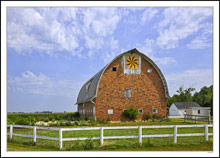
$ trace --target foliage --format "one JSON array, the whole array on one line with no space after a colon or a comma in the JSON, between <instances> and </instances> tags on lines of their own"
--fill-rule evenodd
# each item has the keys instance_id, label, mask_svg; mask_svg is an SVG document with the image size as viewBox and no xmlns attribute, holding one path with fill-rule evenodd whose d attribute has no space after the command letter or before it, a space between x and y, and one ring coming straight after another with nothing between
<instances>
[{"instance_id":1,"label":"foliage","mask_svg":"<svg viewBox=\"0 0 220 158\"><path fill-rule=\"evenodd\" d=\"M111 118L109 116L106 121L107 123L111 121Z\"/></svg>"},{"instance_id":2,"label":"foliage","mask_svg":"<svg viewBox=\"0 0 220 158\"><path fill-rule=\"evenodd\" d=\"M131 120L136 120L136 119L138 116L138 109L133 106L131 106L131 107L124 111L122 112L124 113L122 113L124 117L129 118Z\"/></svg>"},{"instance_id":3,"label":"foliage","mask_svg":"<svg viewBox=\"0 0 220 158\"><path fill-rule=\"evenodd\" d=\"M74 123L75 126L79 126L80 125L79 121L76 120Z\"/></svg>"},{"instance_id":4,"label":"foliage","mask_svg":"<svg viewBox=\"0 0 220 158\"><path fill-rule=\"evenodd\" d=\"M152 115L149 113L147 113L147 115L145 117L146 120L152 119Z\"/></svg>"},{"instance_id":5,"label":"foliage","mask_svg":"<svg viewBox=\"0 0 220 158\"><path fill-rule=\"evenodd\" d=\"M193 97L193 101L198 102L196 103L200 104L201 107L211 107L211 116L213 112L212 108L213 110L213 85L209 86L211 87L207 87L205 86L201 88L200 92L196 92Z\"/></svg>"},{"instance_id":6,"label":"foliage","mask_svg":"<svg viewBox=\"0 0 220 158\"><path fill-rule=\"evenodd\" d=\"M53 121L54 123L55 119L57 121L63 120L64 121L78 120L79 119L79 115L78 112L73 112L75 113L24 113L8 114L7 116L8 124L12 124L29 125L34 125L36 122L41 121L47 122L49 121Z\"/></svg>"},{"instance_id":7,"label":"foliage","mask_svg":"<svg viewBox=\"0 0 220 158\"><path fill-rule=\"evenodd\" d=\"M184 89L184 86L182 86L178 89L180 90L175 91L179 94L174 94L171 98L167 100L167 104L169 108L172 104L172 103L177 102L192 102L193 97L191 93L196 89L194 88L188 88Z\"/></svg>"},{"instance_id":8,"label":"foliage","mask_svg":"<svg viewBox=\"0 0 220 158\"><path fill-rule=\"evenodd\" d=\"M190 88L184 89L182 85L177 92L179 94L174 94L171 98L167 100L167 106L169 107L175 102L196 102L202 107L211 107L211 116L213 112L213 85L212 85L208 87L205 87L207 86L202 87L200 91L195 93L194 95L190 94L196 89L194 88Z\"/></svg>"},{"instance_id":9,"label":"foliage","mask_svg":"<svg viewBox=\"0 0 220 158\"><path fill-rule=\"evenodd\" d=\"M90 124L93 125L97 125L97 123L93 117L90 117L89 120Z\"/></svg>"}]
</instances>

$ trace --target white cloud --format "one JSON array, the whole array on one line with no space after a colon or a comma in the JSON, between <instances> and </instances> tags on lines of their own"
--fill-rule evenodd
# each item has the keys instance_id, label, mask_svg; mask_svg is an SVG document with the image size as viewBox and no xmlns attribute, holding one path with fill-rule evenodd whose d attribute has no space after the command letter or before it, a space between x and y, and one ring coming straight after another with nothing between
<instances>
[{"instance_id":1,"label":"white cloud","mask_svg":"<svg viewBox=\"0 0 220 158\"><path fill-rule=\"evenodd\" d=\"M27 52L31 53L34 49L50 54L57 51L69 51L73 52L78 45L77 39L73 36L76 36L68 29L67 29L63 22L71 18L69 17L72 16L72 19L76 18L75 15L76 10L72 9L52 9L46 8L42 9L26 8L8 8L8 22L7 28L8 38L7 43L8 41L8 47L13 48L19 53L23 53L23 54ZM60 19L57 18L60 17Z\"/></svg>"},{"instance_id":2,"label":"white cloud","mask_svg":"<svg viewBox=\"0 0 220 158\"><path fill-rule=\"evenodd\" d=\"M210 47L212 47L212 25L208 23L204 25L204 28L199 35L200 36L198 36L191 41L191 42L187 44L187 47L191 49L202 49Z\"/></svg>"},{"instance_id":3,"label":"white cloud","mask_svg":"<svg viewBox=\"0 0 220 158\"><path fill-rule=\"evenodd\" d=\"M196 91L198 91L204 86L211 86L209 85L213 84L213 76L212 69L193 69L191 70L187 70L183 72L176 73L172 73L165 76L166 79L168 84L169 92L170 96L171 96L176 93L176 89L177 91L181 85L182 87L182 84L185 88L192 87L196 89Z\"/></svg>"},{"instance_id":4,"label":"white cloud","mask_svg":"<svg viewBox=\"0 0 220 158\"><path fill-rule=\"evenodd\" d=\"M157 45L161 47L162 48L166 48L168 49L177 47L179 43L178 44L179 40L183 39L197 32L201 29L203 24L202 22L208 17L212 16L212 8L180 8L174 7L176 8L168 8L163 11L164 19L158 24L157 28L159 33L159 37L157 39Z\"/></svg>"},{"instance_id":5,"label":"white cloud","mask_svg":"<svg viewBox=\"0 0 220 158\"><path fill-rule=\"evenodd\" d=\"M143 12L142 16L141 21L142 24L146 22L146 21L150 21L158 12L158 10L153 8L148 8Z\"/></svg>"},{"instance_id":6,"label":"white cloud","mask_svg":"<svg viewBox=\"0 0 220 158\"><path fill-rule=\"evenodd\" d=\"M176 60L174 58L170 57L162 57L160 58L154 57L152 58L155 62L156 63L159 65L168 65L174 63L176 63Z\"/></svg>"},{"instance_id":7,"label":"white cloud","mask_svg":"<svg viewBox=\"0 0 220 158\"><path fill-rule=\"evenodd\" d=\"M38 75L30 71L25 71L19 76L14 77L10 76L8 78L8 90L13 90L19 92L34 94L49 96L62 96L72 98L77 97L77 95L81 87L81 82L70 80L54 80L45 75L41 73Z\"/></svg>"},{"instance_id":8,"label":"white cloud","mask_svg":"<svg viewBox=\"0 0 220 158\"><path fill-rule=\"evenodd\" d=\"M137 47L140 51L141 52L143 53L156 63L158 65L162 65L162 66L171 64L176 62L176 60L174 58L170 57L157 57L157 52L156 52L152 49L154 49L155 46L156 48L156 43L154 39L146 38L146 39L143 44L142 46L138 47Z\"/></svg>"},{"instance_id":9,"label":"white cloud","mask_svg":"<svg viewBox=\"0 0 220 158\"><path fill-rule=\"evenodd\" d=\"M140 51L150 57L152 57L153 52L151 51L153 51L153 47L155 47L155 40L154 39L146 38L143 44L144 45L138 46L138 49L140 49Z\"/></svg>"},{"instance_id":10,"label":"white cloud","mask_svg":"<svg viewBox=\"0 0 220 158\"><path fill-rule=\"evenodd\" d=\"M106 41L113 39L113 34L116 28L118 23L121 16L118 12L116 8L8 8L7 23L7 33L8 38L7 40L9 48L13 48L17 53L24 54L31 53L35 50L42 53L46 53L50 55L55 55L60 52L66 52L72 55L76 55L82 58L82 50L88 49L86 51L91 53L85 54L88 56L92 56L94 51L96 51L106 47Z\"/></svg>"}]
</instances>

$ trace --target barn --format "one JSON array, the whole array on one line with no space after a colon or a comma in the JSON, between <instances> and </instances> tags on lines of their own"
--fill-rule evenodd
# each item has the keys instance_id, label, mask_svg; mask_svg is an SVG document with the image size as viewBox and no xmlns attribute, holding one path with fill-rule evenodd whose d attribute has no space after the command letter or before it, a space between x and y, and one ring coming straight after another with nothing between
<instances>
[{"instance_id":1,"label":"barn","mask_svg":"<svg viewBox=\"0 0 220 158\"><path fill-rule=\"evenodd\" d=\"M132 49L119 55L116 57L96 74L85 83L80 90L77 99L78 111L81 117L85 119L92 117L96 120L99 118L101 120L105 120L109 119L113 121L127 120L123 117L122 112L132 106L135 106L138 110L139 114L137 119L139 120L144 119L146 113L161 115L166 117L167 111L167 106L166 101L169 96L166 80L165 80L164 76L156 64L148 57L136 49Z\"/></svg>"}]
</instances>

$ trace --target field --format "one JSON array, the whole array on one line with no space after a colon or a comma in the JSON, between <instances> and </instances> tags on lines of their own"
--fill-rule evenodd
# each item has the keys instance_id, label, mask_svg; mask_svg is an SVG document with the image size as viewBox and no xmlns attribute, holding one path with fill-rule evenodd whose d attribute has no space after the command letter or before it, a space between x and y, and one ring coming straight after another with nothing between
<instances>
[{"instance_id":1,"label":"field","mask_svg":"<svg viewBox=\"0 0 220 158\"><path fill-rule=\"evenodd\" d=\"M64 141L62 150L65 151L131 151L213 151L213 145L212 136L209 136L209 141L205 141L204 136L195 136L193 137L178 137L178 143L176 144L173 143L173 137L153 138L142 138L143 142L141 146L139 143L137 138L125 139L114 139L104 140L103 146L100 146L100 140L91 140L79 141L81 140L73 141ZM195 124L195 122L190 120L186 122L182 119L155 120L143 121L112 122L96 121L96 122L81 120L76 117L72 117L72 120L78 121L78 125L74 123L67 126L64 124L55 124L54 127L65 128L79 127L110 126L138 126L142 125L146 126L151 125L188 125ZM8 136L7 150L10 151L59 151L59 141L48 140L42 139L37 139L37 143L33 145L33 138L13 136L11 141ZM100 137L100 130L91 130L87 131L63 131L63 138L84 137ZM104 136L127 136L138 135L138 129L109 129L104 131ZM164 128L162 129L143 129L142 132L143 135L154 134L173 134L173 128ZM178 128L178 134L195 133L204 133L204 127L191 127L189 128ZM54 137L59 138L59 131L52 131L48 130L38 129L37 131L37 135L40 136ZM14 128L14 133L25 134L32 134L33 133L32 129L18 128ZM209 128L209 133L213 133L212 128ZM198 122L198 124L207 124L202 122ZM73 114L68 114L73 116ZM55 114L52 115L56 116Z\"/></svg>"}]
</instances>

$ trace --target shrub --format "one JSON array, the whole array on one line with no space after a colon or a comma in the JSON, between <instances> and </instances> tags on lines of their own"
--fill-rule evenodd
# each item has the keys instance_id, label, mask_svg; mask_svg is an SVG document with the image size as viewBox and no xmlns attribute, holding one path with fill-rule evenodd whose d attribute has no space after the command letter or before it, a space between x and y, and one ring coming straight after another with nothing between
<instances>
[{"instance_id":1,"label":"shrub","mask_svg":"<svg viewBox=\"0 0 220 158\"><path fill-rule=\"evenodd\" d=\"M49 118L45 118L44 121L45 122L49 122Z\"/></svg>"},{"instance_id":2,"label":"shrub","mask_svg":"<svg viewBox=\"0 0 220 158\"><path fill-rule=\"evenodd\" d=\"M97 123L102 124L106 123L105 122L105 121L99 118L97 118Z\"/></svg>"},{"instance_id":3,"label":"shrub","mask_svg":"<svg viewBox=\"0 0 220 158\"><path fill-rule=\"evenodd\" d=\"M146 120L152 119L152 115L149 113L147 113L147 115L145 117Z\"/></svg>"},{"instance_id":4,"label":"shrub","mask_svg":"<svg viewBox=\"0 0 220 158\"><path fill-rule=\"evenodd\" d=\"M74 123L75 126L79 126L81 124L76 120Z\"/></svg>"},{"instance_id":5,"label":"shrub","mask_svg":"<svg viewBox=\"0 0 220 158\"><path fill-rule=\"evenodd\" d=\"M75 112L74 115L74 117L78 117L76 118L80 117L79 112Z\"/></svg>"},{"instance_id":6,"label":"shrub","mask_svg":"<svg viewBox=\"0 0 220 158\"><path fill-rule=\"evenodd\" d=\"M91 124L92 125L97 125L97 123L93 117L91 117L90 116L89 121Z\"/></svg>"},{"instance_id":7,"label":"shrub","mask_svg":"<svg viewBox=\"0 0 220 158\"><path fill-rule=\"evenodd\" d=\"M110 117L108 117L106 121L107 123L111 121Z\"/></svg>"},{"instance_id":8,"label":"shrub","mask_svg":"<svg viewBox=\"0 0 220 158\"><path fill-rule=\"evenodd\" d=\"M54 116L49 116L49 121L55 120Z\"/></svg>"},{"instance_id":9,"label":"shrub","mask_svg":"<svg viewBox=\"0 0 220 158\"><path fill-rule=\"evenodd\" d=\"M131 106L131 107L124 111L122 112L124 113L122 113L124 117L129 118L131 120L136 120L136 119L138 116L138 109L133 106Z\"/></svg>"},{"instance_id":10,"label":"shrub","mask_svg":"<svg viewBox=\"0 0 220 158\"><path fill-rule=\"evenodd\" d=\"M82 120L80 124L83 126L87 125L86 121L84 120Z\"/></svg>"},{"instance_id":11,"label":"shrub","mask_svg":"<svg viewBox=\"0 0 220 158\"><path fill-rule=\"evenodd\" d=\"M31 124L29 120L27 119L29 118L22 118L17 120L16 120L15 124L20 125L30 125Z\"/></svg>"},{"instance_id":12,"label":"shrub","mask_svg":"<svg viewBox=\"0 0 220 158\"><path fill-rule=\"evenodd\" d=\"M66 122L66 126L71 126L72 125L71 121L67 121L69 122Z\"/></svg>"}]
</instances>

